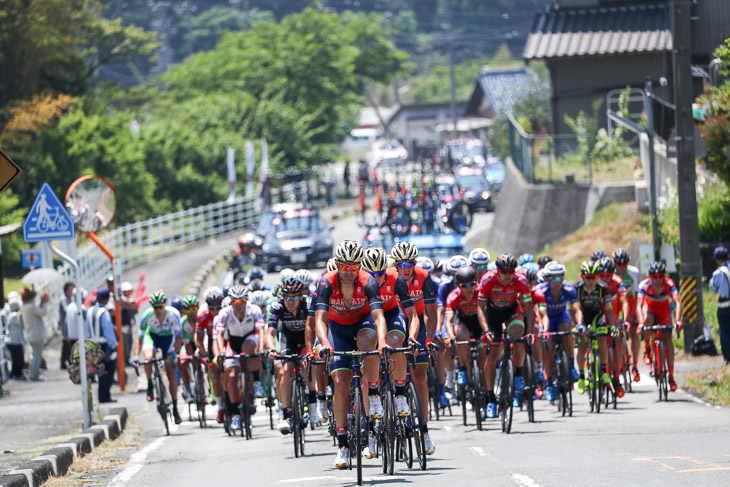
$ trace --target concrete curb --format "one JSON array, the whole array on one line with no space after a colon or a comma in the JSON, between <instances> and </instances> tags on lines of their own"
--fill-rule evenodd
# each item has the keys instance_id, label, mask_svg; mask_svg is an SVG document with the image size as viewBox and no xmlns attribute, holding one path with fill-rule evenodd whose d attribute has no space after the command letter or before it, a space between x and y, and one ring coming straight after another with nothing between
<instances>
[{"instance_id":1,"label":"concrete curb","mask_svg":"<svg viewBox=\"0 0 730 487\"><path fill-rule=\"evenodd\" d=\"M101 422L67 441L48 450L37 457L5 475L0 475L0 487L36 487L43 484L52 476L62 476L67 473L74 460L91 452L104 441L116 439L123 431L129 416L125 407L111 408L110 414L105 416Z\"/></svg>"}]
</instances>

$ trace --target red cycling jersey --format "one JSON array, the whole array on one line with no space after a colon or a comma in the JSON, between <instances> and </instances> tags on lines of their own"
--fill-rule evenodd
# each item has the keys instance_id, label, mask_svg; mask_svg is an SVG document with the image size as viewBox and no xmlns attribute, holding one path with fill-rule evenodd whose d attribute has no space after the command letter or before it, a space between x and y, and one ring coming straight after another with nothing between
<instances>
[{"instance_id":1,"label":"red cycling jersey","mask_svg":"<svg viewBox=\"0 0 730 487\"><path fill-rule=\"evenodd\" d=\"M397 308L400 302L404 309L413 307L413 303L409 295L408 287L405 281L399 274L395 268L388 268L386 271L386 280L380 288L380 292L379 296L383 307L384 312L390 311Z\"/></svg>"},{"instance_id":2,"label":"red cycling jersey","mask_svg":"<svg viewBox=\"0 0 730 487\"><path fill-rule=\"evenodd\" d=\"M671 313L671 302L678 297L678 292L675 284L672 279L666 277L659 289L655 289L649 277L640 282L637 297L638 300L643 300L642 310L645 315L648 311L656 316L656 324L660 325L669 324Z\"/></svg>"},{"instance_id":3,"label":"red cycling jersey","mask_svg":"<svg viewBox=\"0 0 730 487\"><path fill-rule=\"evenodd\" d=\"M608 292L607 295L611 300L615 321L617 324L619 320L619 315L622 311L622 307L620 301L620 296L627 296L627 290L623 283L623 279L621 277L614 273L609 281L605 283L608 288Z\"/></svg>"},{"instance_id":4,"label":"red cycling jersey","mask_svg":"<svg viewBox=\"0 0 730 487\"><path fill-rule=\"evenodd\" d=\"M436 297L436 292L435 287L427 271L420 267L414 265L413 270L414 272L412 281L408 286L409 295L416 309L416 313L419 317L424 314L425 304L431 304L435 303Z\"/></svg>"},{"instance_id":5,"label":"red cycling jersey","mask_svg":"<svg viewBox=\"0 0 730 487\"><path fill-rule=\"evenodd\" d=\"M214 335L214 331L213 324L214 318L208 307L199 311L197 316L196 329L199 331L207 331L210 335Z\"/></svg>"},{"instance_id":6,"label":"red cycling jersey","mask_svg":"<svg viewBox=\"0 0 730 487\"><path fill-rule=\"evenodd\" d=\"M341 289L338 271L334 270L325 274L320 282L317 292L317 311L328 311L328 319L341 325L352 325L359 322L373 310L382 309L382 303L379 296L379 288L376 279L363 270L359 271L355 281L351 302L348 307Z\"/></svg>"},{"instance_id":7,"label":"red cycling jersey","mask_svg":"<svg viewBox=\"0 0 730 487\"><path fill-rule=\"evenodd\" d=\"M478 299L477 292L474 292L471 300L467 299L462 292L461 288L458 287L449 293L446 302L445 313L457 313L460 319L477 317Z\"/></svg>"},{"instance_id":8,"label":"red cycling jersey","mask_svg":"<svg viewBox=\"0 0 730 487\"><path fill-rule=\"evenodd\" d=\"M520 299L526 306L532 302L532 295L527 278L521 272L516 272L514 278L509 284L505 285L500 282L497 271L488 271L482 278L479 284L478 292L480 301L486 301L490 307L505 309L514 306L519 306L518 300Z\"/></svg>"}]
</instances>

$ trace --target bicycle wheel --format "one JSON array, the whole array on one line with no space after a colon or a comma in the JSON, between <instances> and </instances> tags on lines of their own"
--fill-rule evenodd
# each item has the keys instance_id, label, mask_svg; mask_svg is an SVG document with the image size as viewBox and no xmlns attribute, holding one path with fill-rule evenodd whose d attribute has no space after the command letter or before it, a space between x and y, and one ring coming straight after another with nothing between
<instances>
[{"instance_id":1,"label":"bicycle wheel","mask_svg":"<svg viewBox=\"0 0 730 487\"><path fill-rule=\"evenodd\" d=\"M594 372L595 368L594 364L595 358L593 351L589 352L588 361L586 368L588 376L588 384L590 389L588 397L589 398L590 412L592 413L594 412L597 398L597 390Z\"/></svg>"},{"instance_id":2,"label":"bicycle wheel","mask_svg":"<svg viewBox=\"0 0 730 487\"><path fill-rule=\"evenodd\" d=\"M501 408L500 415L503 432L509 434L511 430L513 410L514 384L514 374L512 361L509 359L505 359L505 361L502 365L502 372L500 382L500 406Z\"/></svg>"},{"instance_id":3,"label":"bicycle wheel","mask_svg":"<svg viewBox=\"0 0 730 487\"><path fill-rule=\"evenodd\" d=\"M570 379L569 364L566 353L563 349L560 354L560 361L558 365L558 376L559 398L559 405L558 409L564 417L568 412L568 402L567 393L570 388Z\"/></svg>"},{"instance_id":4,"label":"bicycle wheel","mask_svg":"<svg viewBox=\"0 0 730 487\"><path fill-rule=\"evenodd\" d=\"M394 205L389 211L386 219L386 223L394 237L401 237L410 234L411 228L411 218L410 213L404 205Z\"/></svg>"},{"instance_id":5,"label":"bicycle wheel","mask_svg":"<svg viewBox=\"0 0 730 487\"><path fill-rule=\"evenodd\" d=\"M632 385L631 364L628 348L629 345L627 341L624 336L622 339L622 380L625 392L632 392Z\"/></svg>"},{"instance_id":6,"label":"bicycle wheel","mask_svg":"<svg viewBox=\"0 0 730 487\"><path fill-rule=\"evenodd\" d=\"M291 425L294 447L295 459L300 456L299 444L300 428L300 424L299 405L300 399L298 396L298 388L295 378L291 382Z\"/></svg>"},{"instance_id":7,"label":"bicycle wheel","mask_svg":"<svg viewBox=\"0 0 730 487\"><path fill-rule=\"evenodd\" d=\"M459 395L459 399L461 403L462 409L462 417L463 425L466 426L467 424L467 387L464 385L458 385Z\"/></svg>"},{"instance_id":8,"label":"bicycle wheel","mask_svg":"<svg viewBox=\"0 0 730 487\"><path fill-rule=\"evenodd\" d=\"M472 214L468 206L465 202L461 201L455 204L450 213L448 219L448 225L455 231L460 234L465 234L471 225L472 221Z\"/></svg>"},{"instance_id":9,"label":"bicycle wheel","mask_svg":"<svg viewBox=\"0 0 730 487\"><path fill-rule=\"evenodd\" d=\"M483 427L482 424L482 412L483 408L482 399L482 385L481 376L477 360L472 361L472 391L473 389L472 402L473 410L475 414L477 429L481 431Z\"/></svg>"},{"instance_id":10,"label":"bicycle wheel","mask_svg":"<svg viewBox=\"0 0 730 487\"><path fill-rule=\"evenodd\" d=\"M166 436L170 434L169 430L169 426L168 415L169 415L168 406L166 403L165 398L166 391L159 372L155 378L155 383L157 402L157 408L160 415L163 421L166 433Z\"/></svg>"},{"instance_id":11,"label":"bicycle wheel","mask_svg":"<svg viewBox=\"0 0 730 487\"><path fill-rule=\"evenodd\" d=\"M307 396L303 379L299 375L298 386L298 398L299 422L298 426L300 431L299 438L299 450L301 455L304 456L307 425L307 423L305 407L307 406Z\"/></svg>"},{"instance_id":12,"label":"bicycle wheel","mask_svg":"<svg viewBox=\"0 0 730 487\"><path fill-rule=\"evenodd\" d=\"M352 431L354 443L354 454L356 459L357 481L357 485L362 485L362 464L363 430L364 426L363 417L361 391L358 387L355 387L353 395L354 407L354 431Z\"/></svg>"},{"instance_id":13,"label":"bicycle wheel","mask_svg":"<svg viewBox=\"0 0 730 487\"><path fill-rule=\"evenodd\" d=\"M394 470L395 444L396 426L393 391L387 388L384 390L384 414L382 420L382 459L383 473L393 475Z\"/></svg>"},{"instance_id":14,"label":"bicycle wheel","mask_svg":"<svg viewBox=\"0 0 730 487\"><path fill-rule=\"evenodd\" d=\"M598 394L596 402L596 413L600 413L601 405L603 400L604 388L602 375L602 371L600 365L600 363L597 359L594 364L594 377L596 378L597 392Z\"/></svg>"},{"instance_id":15,"label":"bicycle wheel","mask_svg":"<svg viewBox=\"0 0 730 487\"><path fill-rule=\"evenodd\" d=\"M248 385L248 377L243 375L241 386L242 396L241 400L242 410L242 428L241 435L248 440L252 439L251 424L251 412L253 401L252 403L251 391Z\"/></svg>"},{"instance_id":16,"label":"bicycle wheel","mask_svg":"<svg viewBox=\"0 0 730 487\"><path fill-rule=\"evenodd\" d=\"M409 407L410 407L411 413L409 417L411 422L412 428L413 441L415 444L416 453L421 470L425 470L427 465L425 450L425 435L423 430L424 424L422 413L416 390L414 385L411 381L407 387Z\"/></svg>"},{"instance_id":17,"label":"bicycle wheel","mask_svg":"<svg viewBox=\"0 0 730 487\"><path fill-rule=\"evenodd\" d=\"M534 406L533 402L534 392L533 383L534 385L533 365L531 356L527 353L523 365L523 379L525 387L522 393L521 410L523 405L527 411L528 415L528 422L534 422Z\"/></svg>"},{"instance_id":18,"label":"bicycle wheel","mask_svg":"<svg viewBox=\"0 0 730 487\"><path fill-rule=\"evenodd\" d=\"M265 392L265 404L268 410L269 416L270 429L274 431L274 413L273 415L275 401L272 392L272 383L273 385L271 367L270 365L265 365L262 379Z\"/></svg>"},{"instance_id":19,"label":"bicycle wheel","mask_svg":"<svg viewBox=\"0 0 730 487\"><path fill-rule=\"evenodd\" d=\"M658 350L659 370L661 371L660 386L660 402L663 394L664 401L668 401L668 378L666 362L666 355L665 348L663 342L659 342Z\"/></svg>"}]
</instances>

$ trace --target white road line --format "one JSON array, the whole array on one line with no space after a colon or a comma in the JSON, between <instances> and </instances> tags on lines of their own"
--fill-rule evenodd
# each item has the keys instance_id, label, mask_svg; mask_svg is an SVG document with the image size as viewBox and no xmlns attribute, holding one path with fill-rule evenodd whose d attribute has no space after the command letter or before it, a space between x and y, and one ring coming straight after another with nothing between
<instances>
[{"instance_id":1,"label":"white road line","mask_svg":"<svg viewBox=\"0 0 730 487\"><path fill-rule=\"evenodd\" d=\"M477 446L473 446L469 448L471 450L480 456L487 456L487 454L483 448Z\"/></svg>"},{"instance_id":2,"label":"white road line","mask_svg":"<svg viewBox=\"0 0 730 487\"><path fill-rule=\"evenodd\" d=\"M446 425L444 427L445 431L450 432L454 431L453 430L453 427Z\"/></svg>"},{"instance_id":3,"label":"white road line","mask_svg":"<svg viewBox=\"0 0 730 487\"><path fill-rule=\"evenodd\" d=\"M318 476L314 477L303 477L292 479L279 480L277 483L291 483L310 482L314 481L323 480L335 479L338 477L330 476Z\"/></svg>"},{"instance_id":4,"label":"white road line","mask_svg":"<svg viewBox=\"0 0 730 487\"><path fill-rule=\"evenodd\" d=\"M167 438L166 436L157 439L147 446L138 452L131 455L128 462L128 466L111 481L109 485L121 486L125 484L130 480L141 470L148 455L162 446Z\"/></svg>"},{"instance_id":5,"label":"white road line","mask_svg":"<svg viewBox=\"0 0 730 487\"><path fill-rule=\"evenodd\" d=\"M518 484L524 487L543 487L531 478L525 475L519 474L513 474L512 479Z\"/></svg>"}]
</instances>

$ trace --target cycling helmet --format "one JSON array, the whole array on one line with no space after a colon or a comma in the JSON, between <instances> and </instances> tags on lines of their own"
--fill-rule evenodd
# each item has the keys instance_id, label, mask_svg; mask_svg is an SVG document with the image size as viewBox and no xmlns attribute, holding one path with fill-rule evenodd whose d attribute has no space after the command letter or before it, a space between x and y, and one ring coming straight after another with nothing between
<instances>
[{"instance_id":1,"label":"cycling helmet","mask_svg":"<svg viewBox=\"0 0 730 487\"><path fill-rule=\"evenodd\" d=\"M544 254L539 257L537 262L540 268L543 268L548 262L553 261L551 257L545 254Z\"/></svg>"},{"instance_id":2,"label":"cycling helmet","mask_svg":"<svg viewBox=\"0 0 730 487\"><path fill-rule=\"evenodd\" d=\"M314 277L310 271L305 269L301 269L295 272L294 278L299 280L303 285L305 287L309 287L312 283L314 281Z\"/></svg>"},{"instance_id":3,"label":"cycling helmet","mask_svg":"<svg viewBox=\"0 0 730 487\"><path fill-rule=\"evenodd\" d=\"M498 270L512 270L516 269L517 265L517 261L513 255L509 253L502 253L495 262L495 264Z\"/></svg>"},{"instance_id":4,"label":"cycling helmet","mask_svg":"<svg viewBox=\"0 0 730 487\"><path fill-rule=\"evenodd\" d=\"M229 296L229 292L230 290L233 286L233 284L227 284L222 287L222 293L224 297L224 298Z\"/></svg>"},{"instance_id":5,"label":"cycling helmet","mask_svg":"<svg viewBox=\"0 0 730 487\"><path fill-rule=\"evenodd\" d=\"M170 305L182 313L184 308L183 301L183 297L180 295L174 295L170 301Z\"/></svg>"},{"instance_id":6,"label":"cycling helmet","mask_svg":"<svg viewBox=\"0 0 730 487\"><path fill-rule=\"evenodd\" d=\"M428 272L431 273L435 268L433 261L430 258L423 256L416 258L416 265L422 268Z\"/></svg>"},{"instance_id":7,"label":"cycling helmet","mask_svg":"<svg viewBox=\"0 0 730 487\"><path fill-rule=\"evenodd\" d=\"M665 274L666 272L666 266L663 262L659 261L653 261L649 268L649 273L650 275L655 274Z\"/></svg>"},{"instance_id":8,"label":"cycling helmet","mask_svg":"<svg viewBox=\"0 0 730 487\"><path fill-rule=\"evenodd\" d=\"M228 292L228 297L232 300L237 300L241 299L243 300L247 300L249 295L249 291L245 286L237 285L230 288Z\"/></svg>"},{"instance_id":9,"label":"cycling helmet","mask_svg":"<svg viewBox=\"0 0 730 487\"><path fill-rule=\"evenodd\" d=\"M262 308L266 306L269 300L273 296L271 292L266 290L259 290L250 293L249 298L249 302L254 305L258 306Z\"/></svg>"},{"instance_id":10,"label":"cycling helmet","mask_svg":"<svg viewBox=\"0 0 730 487\"><path fill-rule=\"evenodd\" d=\"M189 294L184 297L183 302L183 307L186 309L194 307L199 307L199 304L198 299L196 295Z\"/></svg>"},{"instance_id":11,"label":"cycling helmet","mask_svg":"<svg viewBox=\"0 0 730 487\"><path fill-rule=\"evenodd\" d=\"M280 287L282 294L300 294L305 288L301 281L293 277L285 278L281 283Z\"/></svg>"},{"instance_id":12,"label":"cycling helmet","mask_svg":"<svg viewBox=\"0 0 730 487\"><path fill-rule=\"evenodd\" d=\"M545 268L543 268L539 270L536 275L538 283L540 283L544 282L546 277L545 274Z\"/></svg>"},{"instance_id":13,"label":"cycling helmet","mask_svg":"<svg viewBox=\"0 0 730 487\"><path fill-rule=\"evenodd\" d=\"M433 273L434 272L443 272L443 266L442 262L438 259L433 259L434 269Z\"/></svg>"},{"instance_id":14,"label":"cycling helmet","mask_svg":"<svg viewBox=\"0 0 730 487\"><path fill-rule=\"evenodd\" d=\"M396 262L401 261L415 261L419 254L417 247L413 243L409 242L397 242L393 247L391 251L391 255Z\"/></svg>"},{"instance_id":15,"label":"cycling helmet","mask_svg":"<svg viewBox=\"0 0 730 487\"><path fill-rule=\"evenodd\" d=\"M592 252L591 256L591 260L598 261L607 255L605 253L602 249L597 249Z\"/></svg>"},{"instance_id":16,"label":"cycling helmet","mask_svg":"<svg viewBox=\"0 0 730 487\"><path fill-rule=\"evenodd\" d=\"M468 260L470 266L479 265L486 265L490 263L491 257L489 253L486 249L480 248L475 248L470 252Z\"/></svg>"},{"instance_id":17,"label":"cycling helmet","mask_svg":"<svg viewBox=\"0 0 730 487\"><path fill-rule=\"evenodd\" d=\"M254 279L263 279L264 277L264 272L262 268L257 266L254 266L248 270L247 277L248 277L253 280Z\"/></svg>"},{"instance_id":18,"label":"cycling helmet","mask_svg":"<svg viewBox=\"0 0 730 487\"><path fill-rule=\"evenodd\" d=\"M289 268L285 268L280 271L280 280L283 280L287 278L292 277L294 276L295 272L293 269Z\"/></svg>"},{"instance_id":19,"label":"cycling helmet","mask_svg":"<svg viewBox=\"0 0 730 487\"><path fill-rule=\"evenodd\" d=\"M531 268L525 268L527 269L523 269L524 274L527 279L530 283L537 280L537 271Z\"/></svg>"},{"instance_id":20,"label":"cycling helmet","mask_svg":"<svg viewBox=\"0 0 730 487\"><path fill-rule=\"evenodd\" d=\"M587 260L582 263L580 269L582 275L589 275L591 276L599 274L599 262L592 260Z\"/></svg>"},{"instance_id":21,"label":"cycling helmet","mask_svg":"<svg viewBox=\"0 0 730 487\"><path fill-rule=\"evenodd\" d=\"M613 259L607 256L600 259L599 264L599 273L612 274L615 272L615 265Z\"/></svg>"},{"instance_id":22,"label":"cycling helmet","mask_svg":"<svg viewBox=\"0 0 730 487\"><path fill-rule=\"evenodd\" d=\"M621 248L617 248L613 253L613 259L616 265L622 265L630 263L630 258L629 254L625 249Z\"/></svg>"},{"instance_id":23,"label":"cycling helmet","mask_svg":"<svg viewBox=\"0 0 730 487\"><path fill-rule=\"evenodd\" d=\"M364 256L362 260L362 268L367 272L378 272L387 269L387 255L381 247L368 247L364 252Z\"/></svg>"},{"instance_id":24,"label":"cycling helmet","mask_svg":"<svg viewBox=\"0 0 730 487\"><path fill-rule=\"evenodd\" d=\"M222 305L223 297L224 297L221 289L217 286L213 286L208 288L205 292L205 301L209 307L219 307Z\"/></svg>"},{"instance_id":25,"label":"cycling helmet","mask_svg":"<svg viewBox=\"0 0 730 487\"><path fill-rule=\"evenodd\" d=\"M560 262L556 261L551 261L546 265L544 269L545 269L544 276L548 277L559 276L564 276L566 269L564 265Z\"/></svg>"},{"instance_id":26,"label":"cycling helmet","mask_svg":"<svg viewBox=\"0 0 730 487\"><path fill-rule=\"evenodd\" d=\"M326 268L326 272L330 272L336 270L337 268L337 262L335 258L331 258L327 261Z\"/></svg>"},{"instance_id":27,"label":"cycling helmet","mask_svg":"<svg viewBox=\"0 0 730 487\"><path fill-rule=\"evenodd\" d=\"M528 253L524 253L520 255L518 259L519 265L522 265L526 263L533 262L534 262L535 259L533 254Z\"/></svg>"},{"instance_id":28,"label":"cycling helmet","mask_svg":"<svg viewBox=\"0 0 730 487\"><path fill-rule=\"evenodd\" d=\"M160 307L164 306L167 302L167 297L163 291L155 291L149 298L149 304L153 307Z\"/></svg>"},{"instance_id":29,"label":"cycling helmet","mask_svg":"<svg viewBox=\"0 0 730 487\"><path fill-rule=\"evenodd\" d=\"M364 251L360 243L352 240L344 240L338 244L335 250L334 256L338 263L346 262L359 263L363 260Z\"/></svg>"},{"instance_id":30,"label":"cycling helmet","mask_svg":"<svg viewBox=\"0 0 730 487\"><path fill-rule=\"evenodd\" d=\"M448 260L446 268L446 272L452 276L456 274L459 269L465 266L469 265L467 258L461 255L455 255Z\"/></svg>"},{"instance_id":31,"label":"cycling helmet","mask_svg":"<svg viewBox=\"0 0 730 487\"><path fill-rule=\"evenodd\" d=\"M468 265L460 268L457 272L455 276L455 285L463 285L477 282L476 281L476 271L472 266Z\"/></svg>"},{"instance_id":32,"label":"cycling helmet","mask_svg":"<svg viewBox=\"0 0 730 487\"><path fill-rule=\"evenodd\" d=\"M264 289L264 283L262 279L256 278L257 279L252 279L247 286L250 291L256 291Z\"/></svg>"}]
</instances>

